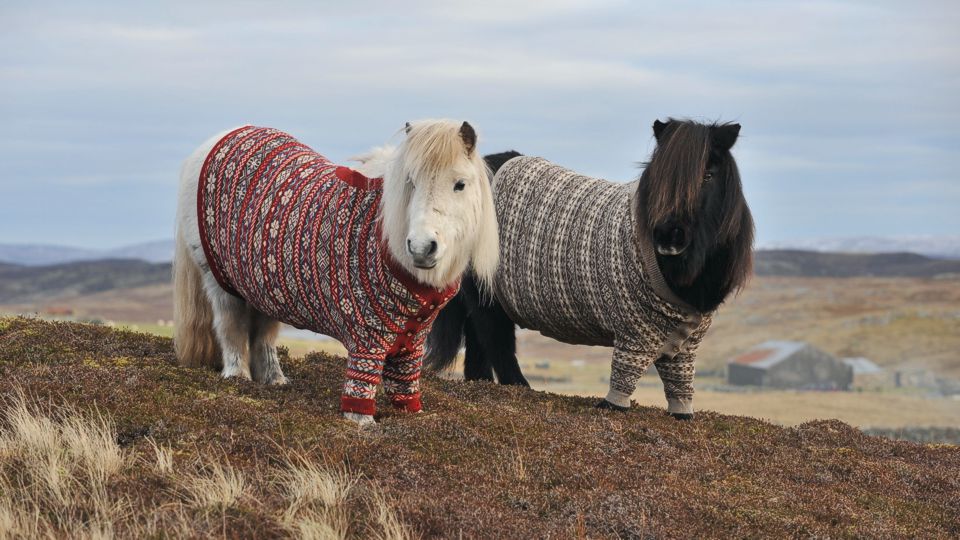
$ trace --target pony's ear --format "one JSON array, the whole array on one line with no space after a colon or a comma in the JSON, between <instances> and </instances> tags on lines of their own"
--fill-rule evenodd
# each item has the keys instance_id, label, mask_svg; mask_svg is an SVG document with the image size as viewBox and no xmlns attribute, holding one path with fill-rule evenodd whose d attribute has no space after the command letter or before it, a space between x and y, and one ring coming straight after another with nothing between
<instances>
[{"instance_id":1,"label":"pony's ear","mask_svg":"<svg viewBox=\"0 0 960 540\"><path fill-rule=\"evenodd\" d=\"M477 136L475 130L468 122L464 121L461 126L459 132L461 138L465 146L468 156L472 154L476 147Z\"/></svg>"},{"instance_id":2,"label":"pony's ear","mask_svg":"<svg viewBox=\"0 0 960 540\"><path fill-rule=\"evenodd\" d=\"M741 124L724 124L714 128L714 142L717 148L723 151L729 150L735 143L738 137L741 128Z\"/></svg>"},{"instance_id":3,"label":"pony's ear","mask_svg":"<svg viewBox=\"0 0 960 540\"><path fill-rule=\"evenodd\" d=\"M666 129L669 123L669 121L665 123L657 119L653 125L653 129L655 137L659 144L662 135Z\"/></svg>"},{"instance_id":4,"label":"pony's ear","mask_svg":"<svg viewBox=\"0 0 960 540\"><path fill-rule=\"evenodd\" d=\"M411 132L412 128L410 121L405 123L405 127L404 129L406 134L408 134Z\"/></svg>"}]
</instances>

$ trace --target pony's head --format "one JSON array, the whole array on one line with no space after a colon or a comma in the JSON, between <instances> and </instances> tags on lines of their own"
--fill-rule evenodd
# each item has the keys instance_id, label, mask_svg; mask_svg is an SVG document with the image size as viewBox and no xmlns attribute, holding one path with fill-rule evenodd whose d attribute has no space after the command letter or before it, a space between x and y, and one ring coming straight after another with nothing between
<instances>
[{"instance_id":1,"label":"pony's head","mask_svg":"<svg viewBox=\"0 0 960 540\"><path fill-rule=\"evenodd\" d=\"M499 251L497 224L488 169L477 149L477 135L470 123L445 120L425 120L406 124L404 141L400 144L384 176L384 190L382 208L383 231L391 253L418 281L437 288L443 288L458 278L470 264L482 283L491 284L497 266Z\"/></svg>"},{"instance_id":2,"label":"pony's head","mask_svg":"<svg viewBox=\"0 0 960 540\"><path fill-rule=\"evenodd\" d=\"M641 177L636 198L639 232L651 240L661 266L669 267L665 275L678 287L689 286L705 272L707 261L721 259L726 266L716 285L723 295L742 286L751 271L753 224L751 214L744 198L738 168L730 151L738 137L741 125L737 124L707 124L670 119L666 122L655 121L653 129L657 145Z\"/></svg>"}]
</instances>

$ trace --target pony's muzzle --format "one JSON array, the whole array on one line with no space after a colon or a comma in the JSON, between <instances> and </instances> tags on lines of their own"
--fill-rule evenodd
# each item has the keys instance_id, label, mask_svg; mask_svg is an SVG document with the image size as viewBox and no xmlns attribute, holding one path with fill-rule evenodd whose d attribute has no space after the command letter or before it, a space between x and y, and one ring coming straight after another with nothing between
<instances>
[{"instance_id":1,"label":"pony's muzzle","mask_svg":"<svg viewBox=\"0 0 960 540\"><path fill-rule=\"evenodd\" d=\"M414 266L418 268L425 269L433 268L437 264L438 242L434 239L415 239L407 238L407 250L413 261Z\"/></svg>"},{"instance_id":2,"label":"pony's muzzle","mask_svg":"<svg viewBox=\"0 0 960 540\"><path fill-rule=\"evenodd\" d=\"M690 244L690 236L684 227L679 224L674 222L656 226L653 232L655 247L658 254L668 256L674 256L682 254Z\"/></svg>"}]
</instances>

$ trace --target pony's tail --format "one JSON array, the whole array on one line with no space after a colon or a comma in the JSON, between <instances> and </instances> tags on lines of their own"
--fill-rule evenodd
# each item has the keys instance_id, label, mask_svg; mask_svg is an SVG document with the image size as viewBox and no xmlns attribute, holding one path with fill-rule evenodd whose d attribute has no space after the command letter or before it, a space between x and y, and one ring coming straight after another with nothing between
<instances>
[{"instance_id":1,"label":"pony's tail","mask_svg":"<svg viewBox=\"0 0 960 540\"><path fill-rule=\"evenodd\" d=\"M205 293L200 269L191 256L187 244L177 233L175 254L173 264L174 308L174 345L176 356L180 365L188 367L203 367L219 369L222 361L214 332L212 307Z\"/></svg>"},{"instance_id":2,"label":"pony's tail","mask_svg":"<svg viewBox=\"0 0 960 540\"><path fill-rule=\"evenodd\" d=\"M429 370L440 371L449 368L454 362L464 340L464 329L467 318L467 310L464 298L464 293L462 289L438 314L427 337L424 364Z\"/></svg>"}]
</instances>

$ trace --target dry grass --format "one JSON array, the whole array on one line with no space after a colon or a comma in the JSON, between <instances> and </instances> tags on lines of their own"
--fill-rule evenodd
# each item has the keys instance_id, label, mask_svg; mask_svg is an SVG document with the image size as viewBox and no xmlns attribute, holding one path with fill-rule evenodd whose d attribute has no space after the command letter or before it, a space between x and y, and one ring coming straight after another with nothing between
<instances>
[{"instance_id":1,"label":"dry grass","mask_svg":"<svg viewBox=\"0 0 960 540\"><path fill-rule=\"evenodd\" d=\"M236 507L246 495L248 484L244 474L227 462L211 461L201 465L202 471L188 476L181 481L185 492L187 503L191 506L202 509L224 509Z\"/></svg>"},{"instance_id":2,"label":"dry grass","mask_svg":"<svg viewBox=\"0 0 960 540\"><path fill-rule=\"evenodd\" d=\"M288 459L275 481L286 501L286 508L279 519L285 529L298 538L322 540L361 537L382 540L402 540L414 537L412 531L402 523L388 498L378 488L362 483L361 475L351 474L343 465L324 467L300 455L294 455Z\"/></svg>"},{"instance_id":3,"label":"dry grass","mask_svg":"<svg viewBox=\"0 0 960 540\"><path fill-rule=\"evenodd\" d=\"M287 530L301 538L312 539L346 538L350 523L350 518L345 505L358 479L349 475L344 468L324 468L299 456L287 462L286 466L278 476L276 481L287 502L287 507L281 518L281 522Z\"/></svg>"},{"instance_id":4,"label":"dry grass","mask_svg":"<svg viewBox=\"0 0 960 540\"><path fill-rule=\"evenodd\" d=\"M114 517L124 510L125 500L111 498L107 493L108 483L124 468L126 459L115 442L115 427L111 421L100 414L84 415L67 406L59 409L45 408L29 402L19 390L5 402L1 416L5 428L0 434L0 535L6 534L12 537L57 537L59 531L70 531L80 537L101 538L112 536Z\"/></svg>"},{"instance_id":5,"label":"dry grass","mask_svg":"<svg viewBox=\"0 0 960 540\"><path fill-rule=\"evenodd\" d=\"M393 506L392 502L379 490L373 490L368 497L369 514L372 520L368 538L375 540L403 540L416 537L410 528L403 523Z\"/></svg>"},{"instance_id":6,"label":"dry grass","mask_svg":"<svg viewBox=\"0 0 960 540\"><path fill-rule=\"evenodd\" d=\"M163 475L171 475L174 471L174 451L168 446L160 444L151 438L147 440L154 452L154 459L153 464L157 473Z\"/></svg>"},{"instance_id":7,"label":"dry grass","mask_svg":"<svg viewBox=\"0 0 960 540\"><path fill-rule=\"evenodd\" d=\"M86 414L73 407L42 407L19 390L2 405L0 420L0 538L79 538L102 539L118 537L206 537L218 512L241 511L253 488L245 473L223 457L200 459L192 472L176 473L173 449L147 438L151 456L136 459L132 452L120 448L115 422L100 413ZM380 490L342 467L326 468L301 455L278 469L268 467L265 474L275 479L258 486L267 501L276 501L277 527L300 539L341 539L359 537L399 540L412 537ZM166 492L170 499L158 508L119 487L130 479L143 476L145 471L136 469L138 463L145 465L159 483L171 486Z\"/></svg>"}]
</instances>

